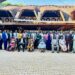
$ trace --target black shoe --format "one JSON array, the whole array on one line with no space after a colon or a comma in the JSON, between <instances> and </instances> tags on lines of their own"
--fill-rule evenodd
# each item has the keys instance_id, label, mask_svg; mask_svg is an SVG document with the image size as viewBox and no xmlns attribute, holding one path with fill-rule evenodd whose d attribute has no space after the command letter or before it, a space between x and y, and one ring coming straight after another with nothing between
<instances>
[{"instance_id":1,"label":"black shoe","mask_svg":"<svg viewBox=\"0 0 75 75\"><path fill-rule=\"evenodd\" d=\"M51 52L54 53L54 51Z\"/></svg>"}]
</instances>

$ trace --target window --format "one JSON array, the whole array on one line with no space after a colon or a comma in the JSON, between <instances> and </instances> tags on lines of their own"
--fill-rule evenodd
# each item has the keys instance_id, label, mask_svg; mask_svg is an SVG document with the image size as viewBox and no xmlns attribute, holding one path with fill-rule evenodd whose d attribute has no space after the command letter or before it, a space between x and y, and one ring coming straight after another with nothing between
<instances>
[{"instance_id":1,"label":"window","mask_svg":"<svg viewBox=\"0 0 75 75\"><path fill-rule=\"evenodd\" d=\"M48 10L44 12L42 16L41 20L52 21L57 21L61 20L61 16L59 11L57 11L59 10L55 11L49 10L51 11Z\"/></svg>"},{"instance_id":2,"label":"window","mask_svg":"<svg viewBox=\"0 0 75 75\"><path fill-rule=\"evenodd\" d=\"M22 14L20 16L21 19L32 20L32 19L35 20L36 18L35 14L33 10L23 10Z\"/></svg>"}]
</instances>

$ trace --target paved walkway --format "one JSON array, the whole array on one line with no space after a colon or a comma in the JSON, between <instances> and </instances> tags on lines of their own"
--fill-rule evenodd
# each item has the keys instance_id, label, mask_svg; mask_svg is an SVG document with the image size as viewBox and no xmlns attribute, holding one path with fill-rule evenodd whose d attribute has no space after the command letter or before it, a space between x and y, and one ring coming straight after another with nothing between
<instances>
[{"instance_id":1,"label":"paved walkway","mask_svg":"<svg viewBox=\"0 0 75 75\"><path fill-rule=\"evenodd\" d=\"M71 53L58 53L60 54L56 53L53 53L49 52L41 53L37 51L35 52L29 52L25 51L23 54L23 52L19 52L15 51L16 52L11 52L3 51L4 50L0 51L0 75L75 75L75 54Z\"/></svg>"}]
</instances>

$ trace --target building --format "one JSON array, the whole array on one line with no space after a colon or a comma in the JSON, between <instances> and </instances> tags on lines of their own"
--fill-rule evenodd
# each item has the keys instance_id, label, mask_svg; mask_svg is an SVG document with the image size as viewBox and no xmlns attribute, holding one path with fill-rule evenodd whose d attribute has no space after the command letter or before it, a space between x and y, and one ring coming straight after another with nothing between
<instances>
[{"instance_id":1,"label":"building","mask_svg":"<svg viewBox=\"0 0 75 75\"><path fill-rule=\"evenodd\" d=\"M29 5L31 6L7 6L0 9L0 29L4 28L9 29L13 28L12 29L12 30L17 29L20 27L24 28L22 29L31 30L35 30L40 27L42 30L68 30L73 29L74 31L75 27L75 6L53 6L55 5L49 6L35 6Z\"/></svg>"}]
</instances>

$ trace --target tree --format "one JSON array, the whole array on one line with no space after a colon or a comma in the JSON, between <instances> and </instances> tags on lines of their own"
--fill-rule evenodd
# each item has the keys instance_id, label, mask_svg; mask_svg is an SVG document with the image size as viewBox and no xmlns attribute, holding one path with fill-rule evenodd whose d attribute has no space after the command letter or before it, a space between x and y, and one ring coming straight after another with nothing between
<instances>
[{"instance_id":1,"label":"tree","mask_svg":"<svg viewBox=\"0 0 75 75\"><path fill-rule=\"evenodd\" d=\"M14 6L12 5L19 6L23 6L25 5L21 3L13 4L7 1L3 1L5 2L0 3L0 6L12 6L10 5Z\"/></svg>"},{"instance_id":2,"label":"tree","mask_svg":"<svg viewBox=\"0 0 75 75\"><path fill-rule=\"evenodd\" d=\"M0 4L3 6L13 5L9 2L5 1Z\"/></svg>"},{"instance_id":3,"label":"tree","mask_svg":"<svg viewBox=\"0 0 75 75\"><path fill-rule=\"evenodd\" d=\"M0 3L4 1L7 1L5 0L0 0Z\"/></svg>"}]
</instances>

